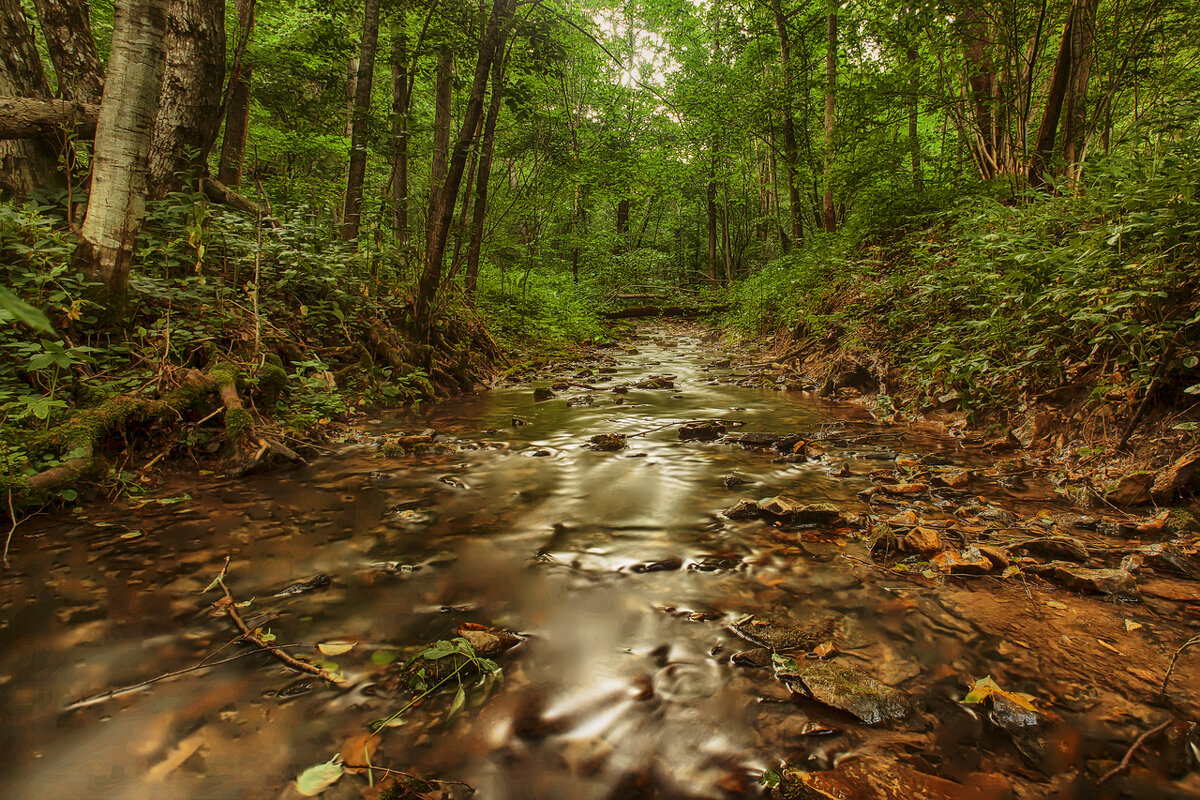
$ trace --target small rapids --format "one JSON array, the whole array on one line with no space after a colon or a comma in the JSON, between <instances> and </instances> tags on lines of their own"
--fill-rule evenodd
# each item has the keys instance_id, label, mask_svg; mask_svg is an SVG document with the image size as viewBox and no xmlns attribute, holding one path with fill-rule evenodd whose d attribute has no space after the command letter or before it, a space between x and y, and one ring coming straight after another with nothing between
<instances>
[{"instance_id":1,"label":"small rapids","mask_svg":"<svg viewBox=\"0 0 1200 800\"><path fill-rule=\"evenodd\" d=\"M363 424L359 441L297 470L167 491L192 500L131 510L97 509L26 524L0 585L0 795L11 798L274 798L299 796L292 782L303 769L353 749L372 721L391 716L409 697L394 679L405 654L471 623L519 632L524 641L496 659L504 678L487 699L445 723L446 700L431 698L374 738L373 764L471 786L479 798L717 798L766 796L758 776L785 763L815 773L849 763L900 766L944 783L901 797L1196 797L1200 787L1184 738L1181 767L1168 764L1170 746L1156 744L1121 777L1095 790L1095 776L1116 765L1138 734L1170 715L1196 717L1195 654L1180 656L1169 702L1154 698L1171 654L1196 629L1197 583L1148 579L1137 602L1082 595L1022 576L910 574L871 557L868 526L797 527L723 515L739 501L783 495L798 503L830 503L846 518L955 511L931 501L875 505L857 495L873 486L870 473L933 454L981 476L960 497L1013 520L1075 512L1034 476L1017 490L986 476L995 459L979 443L929 427L878 426L861 407L820 401L809 393L754 386L693 328L649 327L621 348L606 349L545 379L574 383L539 403L530 384L508 386ZM804 629L820 619L839 662L899 691L912 709L903 719L874 725L792 691L766 666L738 666L730 657L755 646L731 627L748 615ZM104 692L247 652L204 591L231 555L227 583L248 621L345 675L348 687L334 688L257 653L97 699ZM777 452L718 441L682 441L677 426L690 420L722 420L731 434L844 432L818 458L779 460ZM989 676L1004 690L1027 694L1054 718L1036 737L1007 736L982 707L961 702L976 680ZM389 437L430 428L447 444L416 455L378 445ZM323 798L376 797L361 775L346 775ZM626 447L612 452L586 446L601 434L624 434ZM329 641L358 642L350 652L322 657L313 646ZM322 574L310 591L281 591ZM657 389L631 386L664 375ZM797 670L815 660L795 652Z\"/></svg>"}]
</instances>

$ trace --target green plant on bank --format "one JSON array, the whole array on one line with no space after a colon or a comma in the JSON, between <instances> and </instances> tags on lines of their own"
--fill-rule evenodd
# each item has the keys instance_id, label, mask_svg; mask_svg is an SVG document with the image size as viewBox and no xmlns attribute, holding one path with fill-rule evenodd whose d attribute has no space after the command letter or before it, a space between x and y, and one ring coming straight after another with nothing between
<instances>
[{"instance_id":1,"label":"green plant on bank","mask_svg":"<svg viewBox=\"0 0 1200 800\"><path fill-rule=\"evenodd\" d=\"M1195 344L1200 327L1195 264L1200 252L1200 144L1187 140L1164 152L1152 169L1145 161L1098 157L1080 193L1063 189L1055 196L1034 194L1018 205L1001 204L986 194L971 195L939 213L923 209L915 219L893 221L890 229L903 232L881 243L881 225L851 227L819 252L799 251L780 259L731 288L731 322L745 332L766 332L787 325L806 337L845 327L869 345L884 350L929 395L958 390L968 411L987 410L1055 387L1091 369L1096 401L1113 388L1141 392L1165 358L1181 373L1193 373L1200 357ZM1194 377L1173 388L1184 394L1200 392Z\"/></svg>"}]
</instances>

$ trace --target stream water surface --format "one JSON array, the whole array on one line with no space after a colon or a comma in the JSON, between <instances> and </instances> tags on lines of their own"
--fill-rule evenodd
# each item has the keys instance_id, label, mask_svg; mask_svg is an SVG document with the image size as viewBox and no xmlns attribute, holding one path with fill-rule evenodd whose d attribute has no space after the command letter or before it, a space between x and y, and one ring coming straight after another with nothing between
<instances>
[{"instance_id":1,"label":"stream water surface","mask_svg":"<svg viewBox=\"0 0 1200 800\"><path fill-rule=\"evenodd\" d=\"M0 796L8 798L270 798L295 796L291 782L302 769L329 758L406 701L392 677L409 649L447 637L464 621L520 632L523 642L497 659L505 679L487 700L444 725L445 700L430 701L378 736L372 763L469 784L480 798L713 798L761 796L758 775L785 762L816 772L853 759L892 764L962 783L990 797L1198 797L1194 771L1139 768L1111 786L1141 786L1146 794L1104 794L1088 780L1090 762L1113 766L1137 734L1168 716L1196 717L1195 670L1181 657L1172 708L1155 705L1154 689L1172 653L1194 625L1194 583L1126 604L994 576L921 579L871 565L867 546L850 527L796 530L721 515L737 501L782 494L801 502L831 502L849 516L869 509L855 494L872 485L867 473L931 453L984 474L992 458L964 440L931 430L880 428L861 408L825 404L805 393L741 386L723 354L694 330L651 327L627 343L564 369L557 377L601 388L572 387L536 403L529 385L508 386L362 425L363 439L297 470L188 488L191 501L33 522L20 532L0 588ZM838 661L860 668L907 695L915 709L902 721L876 726L789 693L767 667L736 666L730 656L751 647L728 628L746 614L798 625L829 618ZM93 702L77 701L197 664L237 634L210 606L218 593L203 593L231 555L227 584L250 622L272 614L265 626L297 654L317 659L312 644L336 640L359 643L348 653L328 657L353 686L340 689L302 678L266 655L252 655ZM989 674L1005 689L1027 692L1060 720L1043 738L1044 753L1026 753L961 701L973 681ZM815 460L779 464L774 451L680 440L676 422L724 419L741 431L812 434L837 428L853 434ZM977 503L1020 518L1066 510L1036 483L1018 493L981 477L970 491ZM380 438L435 429L445 452L382 455ZM586 448L590 436L627 434L628 447L614 453ZM361 797L367 782L348 774L323 796ZM321 574L331 578L320 590L279 596L282 588ZM609 390L659 375L672 375L673 388ZM229 645L216 658L244 653Z\"/></svg>"}]
</instances>

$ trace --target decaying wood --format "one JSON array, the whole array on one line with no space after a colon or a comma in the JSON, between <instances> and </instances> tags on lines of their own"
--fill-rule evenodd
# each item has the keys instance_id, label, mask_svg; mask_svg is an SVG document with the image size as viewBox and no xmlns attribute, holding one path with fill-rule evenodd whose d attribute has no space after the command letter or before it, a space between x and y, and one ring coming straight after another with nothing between
<instances>
[{"instance_id":1,"label":"decaying wood","mask_svg":"<svg viewBox=\"0 0 1200 800\"><path fill-rule=\"evenodd\" d=\"M62 137L62 130L73 130L76 136L84 138L94 137L100 105L58 99L23 97L0 97L0 140L37 138L56 140Z\"/></svg>"}]
</instances>

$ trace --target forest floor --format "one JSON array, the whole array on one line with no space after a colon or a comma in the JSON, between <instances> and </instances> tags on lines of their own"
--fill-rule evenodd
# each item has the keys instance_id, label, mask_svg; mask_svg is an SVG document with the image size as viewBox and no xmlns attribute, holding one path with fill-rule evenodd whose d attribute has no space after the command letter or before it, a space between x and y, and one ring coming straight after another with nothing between
<instances>
[{"instance_id":1,"label":"forest floor","mask_svg":"<svg viewBox=\"0 0 1200 800\"><path fill-rule=\"evenodd\" d=\"M351 422L336 449L290 471L166 484L145 500L34 520L21 531L1 595L11 624L0 635L0 707L6 709L0 775L16 796L289 798L320 787L336 798L460 797L467 783L481 796L628 798L763 797L775 783L778 797L989 798L1196 796L1195 624L1200 608L1200 528L1190 519L1078 507L1043 470L968 427L886 417L860 403L825 399L802 376L696 326L656 323L632 329L619 341L497 381L491 390Z\"/></svg>"}]
</instances>

